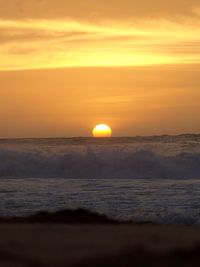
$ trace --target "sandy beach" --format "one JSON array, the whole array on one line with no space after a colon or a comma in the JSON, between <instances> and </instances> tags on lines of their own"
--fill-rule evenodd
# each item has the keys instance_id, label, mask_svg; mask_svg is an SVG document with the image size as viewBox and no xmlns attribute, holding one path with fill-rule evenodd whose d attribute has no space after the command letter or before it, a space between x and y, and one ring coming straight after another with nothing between
<instances>
[{"instance_id":1,"label":"sandy beach","mask_svg":"<svg viewBox=\"0 0 200 267\"><path fill-rule=\"evenodd\" d=\"M56 224L34 224L2 223L0 226L0 267L60 267L64 266L75 267L97 266L106 267L117 266L121 267L134 266L200 266L200 228L188 226L167 226L145 225L136 225L88 224L83 225L79 224L74 225Z\"/></svg>"}]
</instances>

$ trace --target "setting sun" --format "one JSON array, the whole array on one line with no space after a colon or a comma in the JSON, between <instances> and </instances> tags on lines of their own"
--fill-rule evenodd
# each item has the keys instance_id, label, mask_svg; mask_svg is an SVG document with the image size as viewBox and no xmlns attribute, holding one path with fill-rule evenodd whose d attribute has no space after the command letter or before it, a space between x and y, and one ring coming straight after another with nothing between
<instances>
[{"instance_id":1,"label":"setting sun","mask_svg":"<svg viewBox=\"0 0 200 267\"><path fill-rule=\"evenodd\" d=\"M110 127L108 125L104 124L99 124L95 126L93 130L93 137L111 137L112 135L112 131Z\"/></svg>"}]
</instances>

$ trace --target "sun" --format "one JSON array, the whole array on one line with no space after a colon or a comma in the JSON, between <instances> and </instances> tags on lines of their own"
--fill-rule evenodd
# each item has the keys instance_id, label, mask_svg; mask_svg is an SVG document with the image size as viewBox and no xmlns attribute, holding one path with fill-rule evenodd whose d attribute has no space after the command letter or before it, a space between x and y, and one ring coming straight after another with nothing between
<instances>
[{"instance_id":1,"label":"sun","mask_svg":"<svg viewBox=\"0 0 200 267\"><path fill-rule=\"evenodd\" d=\"M93 132L93 137L111 137L112 135L112 130L108 125L104 124L100 124L96 125L93 129L92 134Z\"/></svg>"}]
</instances>

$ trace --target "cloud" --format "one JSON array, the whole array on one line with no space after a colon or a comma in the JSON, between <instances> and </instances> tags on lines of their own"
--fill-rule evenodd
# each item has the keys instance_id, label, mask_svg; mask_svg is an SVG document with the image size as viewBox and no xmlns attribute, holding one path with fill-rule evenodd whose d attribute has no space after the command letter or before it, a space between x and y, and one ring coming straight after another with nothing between
<instances>
[{"instance_id":1,"label":"cloud","mask_svg":"<svg viewBox=\"0 0 200 267\"><path fill-rule=\"evenodd\" d=\"M120 19L128 19L138 17L163 17L167 18L177 16L192 16L199 15L195 11L199 6L199 0L171 0L167 1L163 0L142 0L138 1L126 0L100 0L102 1L86 0L83 1L79 0L28 0L30 1L22 0L0 0L0 17L9 19L20 18L38 18L53 19L70 17L76 19L94 20L103 18Z\"/></svg>"},{"instance_id":2,"label":"cloud","mask_svg":"<svg viewBox=\"0 0 200 267\"><path fill-rule=\"evenodd\" d=\"M110 0L106 5L105 0L96 2L90 0L82 1L56 1L50 0L19 1L9 0L5 3L0 0L0 34L0 53L1 57L0 70L42 68L49 68L89 66L132 66L166 64L191 64L200 62L200 19L198 11L198 1L194 0L190 1L162 1L158 0L148 1L142 0L138 3L126 0L122 2Z\"/></svg>"},{"instance_id":3,"label":"cloud","mask_svg":"<svg viewBox=\"0 0 200 267\"><path fill-rule=\"evenodd\" d=\"M49 30L28 29L8 28L3 28L5 29L1 29L0 36L0 44L8 43L27 42L42 41L48 41L57 39L57 40L61 39L65 39L69 41L72 40L79 39L83 39L87 37L87 32L81 31L57 31L57 32Z\"/></svg>"}]
</instances>

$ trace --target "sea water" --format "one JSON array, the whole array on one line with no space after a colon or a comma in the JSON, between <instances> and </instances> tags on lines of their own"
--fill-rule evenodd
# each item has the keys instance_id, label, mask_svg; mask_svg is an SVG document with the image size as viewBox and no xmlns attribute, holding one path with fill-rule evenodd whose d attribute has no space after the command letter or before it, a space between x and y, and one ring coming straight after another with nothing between
<instances>
[{"instance_id":1,"label":"sea water","mask_svg":"<svg viewBox=\"0 0 200 267\"><path fill-rule=\"evenodd\" d=\"M189 224L200 224L200 135L182 135L178 136L158 136L146 137L98 139L88 138L27 139L0 140L0 216L29 214L41 210L55 211L61 209L82 207L123 220L132 220L136 222L143 222Z\"/></svg>"}]
</instances>

